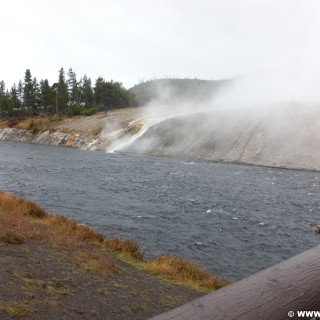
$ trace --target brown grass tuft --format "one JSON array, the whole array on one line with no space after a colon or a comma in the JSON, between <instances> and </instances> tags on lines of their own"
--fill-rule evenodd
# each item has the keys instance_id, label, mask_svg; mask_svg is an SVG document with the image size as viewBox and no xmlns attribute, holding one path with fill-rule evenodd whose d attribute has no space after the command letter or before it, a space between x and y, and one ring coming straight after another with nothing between
<instances>
[{"instance_id":1,"label":"brown grass tuft","mask_svg":"<svg viewBox=\"0 0 320 320\"><path fill-rule=\"evenodd\" d=\"M33 129L36 129L34 133L35 133L38 131L43 131L52 130L52 124L49 117L40 117L42 118L36 117L32 117L34 118L30 118L22 120L20 122L15 124L14 126L19 129L29 130L33 131Z\"/></svg>"},{"instance_id":2,"label":"brown grass tuft","mask_svg":"<svg viewBox=\"0 0 320 320\"><path fill-rule=\"evenodd\" d=\"M87 251L76 253L74 257L74 262L79 266L90 272L96 272L109 276L120 273L120 269L116 267L112 261L108 256L86 250Z\"/></svg>"},{"instance_id":3,"label":"brown grass tuft","mask_svg":"<svg viewBox=\"0 0 320 320\"><path fill-rule=\"evenodd\" d=\"M164 277L169 280L180 283L206 291L211 291L220 288L224 286L220 280L210 272L204 270L198 266L186 260L173 256L161 256L154 259L149 262L145 263L145 268L150 271L156 274Z\"/></svg>"},{"instance_id":4,"label":"brown grass tuft","mask_svg":"<svg viewBox=\"0 0 320 320\"><path fill-rule=\"evenodd\" d=\"M17 302L13 302L11 303L0 303L0 310L4 311L5 313L11 317L16 318L20 318L28 316L34 312L34 310L26 303Z\"/></svg>"},{"instance_id":5,"label":"brown grass tuft","mask_svg":"<svg viewBox=\"0 0 320 320\"><path fill-rule=\"evenodd\" d=\"M1 190L0 191L0 207L10 212L20 214L26 216L27 216L42 218L48 215L47 214L46 211L36 204L32 202L27 200L21 199L13 195L8 194Z\"/></svg>"},{"instance_id":6,"label":"brown grass tuft","mask_svg":"<svg viewBox=\"0 0 320 320\"><path fill-rule=\"evenodd\" d=\"M25 237L21 236L22 235L17 234L14 232L9 230L0 235L0 241L5 243L8 244L21 244L25 243L26 240Z\"/></svg>"},{"instance_id":7,"label":"brown grass tuft","mask_svg":"<svg viewBox=\"0 0 320 320\"><path fill-rule=\"evenodd\" d=\"M131 260L138 262L143 261L143 253L137 243L133 241L121 239L116 237L112 238L107 238L95 231L84 225L79 224L74 220L64 216L54 215L52 216L48 216L46 220L48 224L53 226L56 228L69 234L75 235L77 238L101 245L103 247L113 252L119 253L124 255Z\"/></svg>"},{"instance_id":8,"label":"brown grass tuft","mask_svg":"<svg viewBox=\"0 0 320 320\"><path fill-rule=\"evenodd\" d=\"M136 262L140 262L144 260L143 259L144 254L141 250L139 246L136 242L130 240L126 240L116 237L112 237L114 238L105 238L103 244L104 247L114 252L116 252L124 255L128 258Z\"/></svg>"},{"instance_id":9,"label":"brown grass tuft","mask_svg":"<svg viewBox=\"0 0 320 320\"><path fill-rule=\"evenodd\" d=\"M6 120L0 120L0 129L7 128L8 126L8 124Z\"/></svg>"},{"instance_id":10,"label":"brown grass tuft","mask_svg":"<svg viewBox=\"0 0 320 320\"><path fill-rule=\"evenodd\" d=\"M46 222L57 229L65 232L69 234L75 235L78 239L85 240L91 242L98 243L102 243L104 240L104 236L97 232L84 225L78 224L74 219L63 216L57 215L47 216Z\"/></svg>"},{"instance_id":11,"label":"brown grass tuft","mask_svg":"<svg viewBox=\"0 0 320 320\"><path fill-rule=\"evenodd\" d=\"M0 242L8 244L21 244L25 242L30 239L36 239L41 241L51 239L54 234L45 228L38 222L43 220L43 217L41 220L31 219L29 217L17 214L13 214L7 211L2 212L1 210L0 219Z\"/></svg>"}]
</instances>

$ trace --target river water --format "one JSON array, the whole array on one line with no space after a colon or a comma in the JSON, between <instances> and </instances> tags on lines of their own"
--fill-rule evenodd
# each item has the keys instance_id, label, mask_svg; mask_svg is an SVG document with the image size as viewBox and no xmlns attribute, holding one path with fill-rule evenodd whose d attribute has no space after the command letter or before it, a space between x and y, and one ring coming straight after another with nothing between
<instances>
[{"instance_id":1,"label":"river water","mask_svg":"<svg viewBox=\"0 0 320 320\"><path fill-rule=\"evenodd\" d=\"M320 224L320 173L198 161L187 159L180 159L129 154L113 154L23 143L0 141L0 188L22 197L36 201L52 213L66 214L106 235L116 235L137 241L144 250L147 258L163 254L171 254L190 259L200 265L230 279L239 279L288 258L293 255L319 244L320 237L314 234L307 225L309 223Z\"/></svg>"}]
</instances>

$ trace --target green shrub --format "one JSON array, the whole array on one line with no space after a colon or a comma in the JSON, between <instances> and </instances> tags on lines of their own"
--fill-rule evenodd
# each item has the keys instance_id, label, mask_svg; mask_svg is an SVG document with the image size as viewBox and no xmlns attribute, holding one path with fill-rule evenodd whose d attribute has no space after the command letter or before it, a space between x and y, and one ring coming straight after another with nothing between
<instances>
[{"instance_id":1,"label":"green shrub","mask_svg":"<svg viewBox=\"0 0 320 320\"><path fill-rule=\"evenodd\" d=\"M28 130L32 132L30 133L36 133L40 131L41 130L39 124L35 122L32 119L30 123L29 122Z\"/></svg>"},{"instance_id":2,"label":"green shrub","mask_svg":"<svg viewBox=\"0 0 320 320\"><path fill-rule=\"evenodd\" d=\"M89 116L95 114L97 111L98 110L94 107L88 109L83 106L82 106L78 104L75 104L71 106L68 112L69 116L75 116L80 115Z\"/></svg>"},{"instance_id":3,"label":"green shrub","mask_svg":"<svg viewBox=\"0 0 320 320\"><path fill-rule=\"evenodd\" d=\"M89 109L85 109L84 113L83 114L83 115L88 116L94 115L97 111L97 109L95 108L91 108Z\"/></svg>"},{"instance_id":4,"label":"green shrub","mask_svg":"<svg viewBox=\"0 0 320 320\"><path fill-rule=\"evenodd\" d=\"M86 109L82 106L78 104L75 104L71 106L68 113L71 117L72 116L81 115L85 110Z\"/></svg>"}]
</instances>

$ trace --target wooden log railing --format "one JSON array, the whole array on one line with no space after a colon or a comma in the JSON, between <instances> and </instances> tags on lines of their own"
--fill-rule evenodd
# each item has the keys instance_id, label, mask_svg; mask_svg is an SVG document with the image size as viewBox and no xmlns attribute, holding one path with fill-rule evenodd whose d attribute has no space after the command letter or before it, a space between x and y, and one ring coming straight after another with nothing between
<instances>
[{"instance_id":1,"label":"wooden log railing","mask_svg":"<svg viewBox=\"0 0 320 320\"><path fill-rule=\"evenodd\" d=\"M287 260L255 274L226 287L163 314L153 317L152 320L182 320L186 319L191 320L258 320L302 319L317 319L320 315L320 245ZM319 315L313 314L299 314L298 311L319 311Z\"/></svg>"}]
</instances>

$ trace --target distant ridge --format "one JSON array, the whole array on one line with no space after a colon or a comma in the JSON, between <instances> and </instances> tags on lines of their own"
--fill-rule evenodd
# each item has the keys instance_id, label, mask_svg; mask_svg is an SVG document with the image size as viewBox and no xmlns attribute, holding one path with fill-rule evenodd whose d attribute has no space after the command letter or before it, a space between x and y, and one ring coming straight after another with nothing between
<instances>
[{"instance_id":1,"label":"distant ridge","mask_svg":"<svg viewBox=\"0 0 320 320\"><path fill-rule=\"evenodd\" d=\"M210 80L188 79L173 79L168 78L164 79L150 80L136 85L129 89L135 96L138 105L145 105L154 100L166 103L179 103L187 101L192 102L192 101L201 102L206 101L211 99L218 89L230 82L232 80Z\"/></svg>"}]
</instances>

